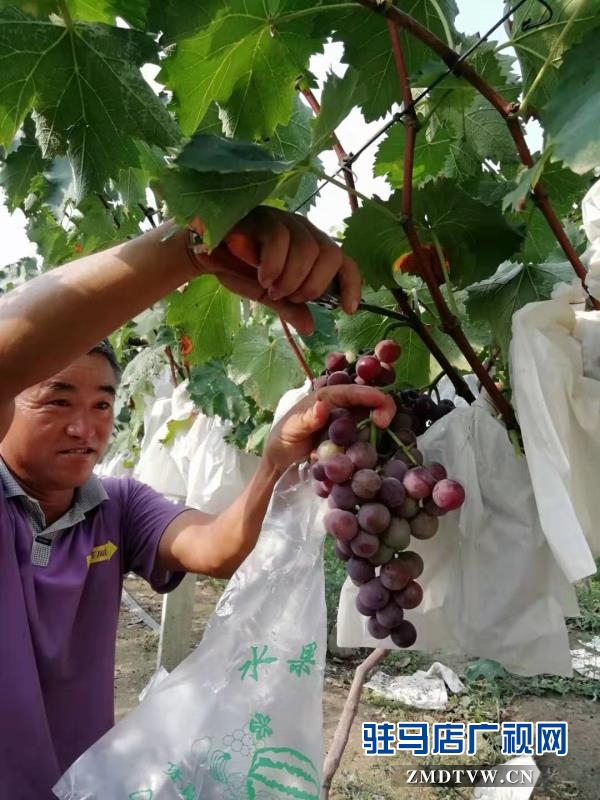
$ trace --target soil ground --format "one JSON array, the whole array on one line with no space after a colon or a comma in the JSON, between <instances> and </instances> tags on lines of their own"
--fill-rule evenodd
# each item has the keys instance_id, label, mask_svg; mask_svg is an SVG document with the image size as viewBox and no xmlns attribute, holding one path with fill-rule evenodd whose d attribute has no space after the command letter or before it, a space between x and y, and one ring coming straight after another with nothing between
<instances>
[{"instance_id":1,"label":"soil ground","mask_svg":"<svg viewBox=\"0 0 600 800\"><path fill-rule=\"evenodd\" d=\"M378 699L370 693L364 692L345 752L332 786L330 800L393 800L471 798L471 789L401 787L396 785L404 767L415 762L401 757L365 757L361 746L360 733L362 721L395 721L406 719L436 721L565 720L569 725L569 751L566 757L544 756L538 762L543 774L532 796L534 800L600 800L600 705L596 700L569 694L544 693L542 697L520 692L507 703L500 702L489 687L481 692L471 686L467 694L452 696L447 709L441 712L423 712ZM152 631L132 612L122 606L118 637L115 687L117 718L121 717L137 705L139 694L155 671L158 634ZM352 659L328 658L324 695L325 745L329 748L356 667L367 651ZM222 590L223 583L208 579L197 582L193 631L190 652L200 641L204 627ZM128 576L124 587L155 620L160 620L162 599L143 580ZM426 668L434 658L412 654L387 660L381 668L391 674L411 674L417 668ZM491 747L474 758L457 757L454 763L501 763L506 759ZM445 662L460 674L465 664ZM439 759L445 767L453 761L446 756Z\"/></svg>"}]
</instances>

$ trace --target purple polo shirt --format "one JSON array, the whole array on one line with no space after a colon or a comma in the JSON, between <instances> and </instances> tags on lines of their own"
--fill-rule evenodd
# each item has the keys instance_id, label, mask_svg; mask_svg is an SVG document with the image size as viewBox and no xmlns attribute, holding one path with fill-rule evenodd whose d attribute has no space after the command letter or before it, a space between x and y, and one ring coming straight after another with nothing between
<instances>
[{"instance_id":1,"label":"purple polo shirt","mask_svg":"<svg viewBox=\"0 0 600 800\"><path fill-rule=\"evenodd\" d=\"M155 567L159 539L167 526L182 510L147 486L129 478L93 478L76 493L74 506L61 520L46 528L34 519L36 503L20 494L0 461L0 800L57 800L51 790L64 770L114 724L114 671L116 636L123 576L131 570L149 581L156 591L168 592L177 586L184 573L168 574Z\"/></svg>"}]
</instances>

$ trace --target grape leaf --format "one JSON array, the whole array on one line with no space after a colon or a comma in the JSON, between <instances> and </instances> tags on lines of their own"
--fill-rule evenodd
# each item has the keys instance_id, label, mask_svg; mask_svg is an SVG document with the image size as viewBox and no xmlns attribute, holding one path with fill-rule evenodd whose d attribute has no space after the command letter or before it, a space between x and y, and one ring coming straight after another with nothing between
<instances>
[{"instance_id":1,"label":"grape leaf","mask_svg":"<svg viewBox=\"0 0 600 800\"><path fill-rule=\"evenodd\" d=\"M401 91L391 50L389 33L385 18L369 9L358 8L336 14L333 24L335 30L334 39L344 42L344 60L358 71L361 83L365 91L365 100L360 104L366 121L372 121L386 114L395 102L401 102ZM446 39L443 21L439 17L438 8L449 23L453 23L457 10L454 0L441 0L435 4L421 0L408 0L402 4L402 10L423 24L442 39ZM403 36L403 49L409 74L415 74L431 57L431 51L417 39L410 36Z\"/></svg>"},{"instance_id":2,"label":"grape leaf","mask_svg":"<svg viewBox=\"0 0 600 800\"><path fill-rule=\"evenodd\" d=\"M454 148L461 146L448 123L438 127L434 134L429 138L430 130L417 136L414 154L413 181L414 186L421 186L438 177L461 177L461 171ZM377 151L374 167L374 174L387 176L389 183L396 188L403 188L404 167L403 160L406 137L405 128L401 123L391 129ZM477 162L473 159L474 168Z\"/></svg>"},{"instance_id":3,"label":"grape leaf","mask_svg":"<svg viewBox=\"0 0 600 800\"><path fill-rule=\"evenodd\" d=\"M598 120L600 113L600 52L598 46L598 31L594 30L587 35L580 45L568 52L557 76L557 86L544 110L544 117L550 141L554 143L556 157L563 160L576 173L583 174L600 165L600 140L598 136Z\"/></svg>"},{"instance_id":4,"label":"grape leaf","mask_svg":"<svg viewBox=\"0 0 600 800\"><path fill-rule=\"evenodd\" d=\"M395 331L393 338L398 341L402 348L401 356L394 365L396 376L396 383L418 388L426 386L430 380L431 370L430 365L431 357L429 351L416 332L410 328L402 328Z\"/></svg>"},{"instance_id":5,"label":"grape leaf","mask_svg":"<svg viewBox=\"0 0 600 800\"><path fill-rule=\"evenodd\" d=\"M475 321L480 320L489 322L492 334L507 358L510 339L513 314L528 303L548 299L555 284L561 281L571 282L573 275L570 265L563 263L545 263L538 266L531 264L525 265L504 262L492 277L468 287L466 304L468 315Z\"/></svg>"},{"instance_id":6,"label":"grape leaf","mask_svg":"<svg viewBox=\"0 0 600 800\"><path fill-rule=\"evenodd\" d=\"M522 30L523 22L528 19L536 22L545 14L537 0L529 0L515 12L510 43L515 50L522 69L524 93L528 92L535 80L539 81L528 102L541 114L543 120L550 122L552 117L550 110L544 111L544 107L557 89L565 98L569 97L563 90L563 80L558 74L559 67L568 50L579 42L586 33L600 25L600 3L596 0L552 0L552 18L549 23L530 30ZM577 85L577 96L583 84L580 76ZM570 21L574 14L574 21Z\"/></svg>"},{"instance_id":7,"label":"grape leaf","mask_svg":"<svg viewBox=\"0 0 600 800\"><path fill-rule=\"evenodd\" d=\"M133 27L142 29L146 21L149 0L67 0L67 4L71 17L76 20L88 22L114 23L117 17L121 17ZM60 14L60 4L56 3L57 7L56 12Z\"/></svg>"},{"instance_id":8,"label":"grape leaf","mask_svg":"<svg viewBox=\"0 0 600 800\"><path fill-rule=\"evenodd\" d=\"M465 286L492 274L499 264L514 253L521 244L522 236L506 222L499 210L474 199L449 180L440 180L422 187L413 193L413 218L423 243L432 242L432 228L450 261L450 276L455 287ZM358 263L367 282L375 288L393 285L392 267L396 259L411 249L399 222L401 207L401 193L396 193L382 206L374 203L365 204L348 221L344 239L346 250Z\"/></svg>"},{"instance_id":9,"label":"grape leaf","mask_svg":"<svg viewBox=\"0 0 600 800\"><path fill-rule=\"evenodd\" d=\"M160 42L161 46L165 47L181 40L191 38L199 31L209 26L214 16L223 5L223 0L203 0L199 2L191 3L180 0L149 0L148 21L148 29L156 33L161 33Z\"/></svg>"},{"instance_id":10,"label":"grape leaf","mask_svg":"<svg viewBox=\"0 0 600 800\"><path fill-rule=\"evenodd\" d=\"M261 0L230 0L226 6L220 5L209 24L201 28L190 38L181 41L163 63L159 80L173 92L173 100L183 132L190 136L197 128L213 101L226 109L232 132L238 138L252 140L270 137L278 125L287 123L292 113L297 79L304 72L310 56L321 50L322 42L311 37L310 16L286 22L286 17L314 7L312 0L284 0L265 2Z\"/></svg>"},{"instance_id":11,"label":"grape leaf","mask_svg":"<svg viewBox=\"0 0 600 800\"><path fill-rule=\"evenodd\" d=\"M518 180L517 186L503 198L503 208L517 210L520 202L527 199L533 187L539 180L543 180L543 189L548 196L554 209L561 218L572 210L575 204L580 202L581 197L587 188L587 180L568 169L560 162L548 163L547 159L552 152L548 149L548 156L543 156L530 168L522 168Z\"/></svg>"},{"instance_id":12,"label":"grape leaf","mask_svg":"<svg viewBox=\"0 0 600 800\"><path fill-rule=\"evenodd\" d=\"M254 144L212 135L196 134L177 157L176 162L179 166L201 173L216 172L223 174L230 173L244 173L271 172L277 174L287 171L293 166L293 162L283 161L278 160L260 147Z\"/></svg>"},{"instance_id":13,"label":"grape leaf","mask_svg":"<svg viewBox=\"0 0 600 800\"><path fill-rule=\"evenodd\" d=\"M233 352L230 364L230 377L237 382L243 382L245 391L260 405L269 409L274 409L282 395L289 389L301 384L304 376L292 351L283 335L272 337L264 326L253 325L241 329L235 338Z\"/></svg>"},{"instance_id":14,"label":"grape leaf","mask_svg":"<svg viewBox=\"0 0 600 800\"><path fill-rule=\"evenodd\" d=\"M195 405L207 416L217 416L237 423L247 421L250 416L250 407L239 386L234 383L227 375L222 361L209 361L203 364L191 368L188 392Z\"/></svg>"},{"instance_id":15,"label":"grape leaf","mask_svg":"<svg viewBox=\"0 0 600 800\"><path fill-rule=\"evenodd\" d=\"M179 136L176 126L139 71L140 65L157 59L156 46L152 39L136 31L82 23L70 27L31 20L13 8L0 14L0 59L3 65L0 75L0 143L8 144L32 107L37 113L38 138L44 158L68 152L81 188L79 194L102 190L109 177L117 177L123 167L140 164L132 136L160 147L176 144Z\"/></svg>"},{"instance_id":16,"label":"grape leaf","mask_svg":"<svg viewBox=\"0 0 600 800\"><path fill-rule=\"evenodd\" d=\"M352 68L348 68L342 79L334 73L329 73L322 92L320 106L320 111L313 124L313 135L312 152L317 153L324 149L331 147L331 135L339 125L356 105L360 104L365 96L365 87L360 82L360 74Z\"/></svg>"},{"instance_id":17,"label":"grape leaf","mask_svg":"<svg viewBox=\"0 0 600 800\"><path fill-rule=\"evenodd\" d=\"M400 329L396 327L391 328L391 324L396 324L388 318L368 311L361 310L350 316L341 313L336 322L336 326L340 347L344 350L348 350L357 353L374 348L379 341L386 338L392 338L399 341L398 337ZM388 290L380 290L376 292L371 289L366 289L363 293L363 300L368 303L392 310L396 309L396 302Z\"/></svg>"},{"instance_id":18,"label":"grape leaf","mask_svg":"<svg viewBox=\"0 0 600 800\"><path fill-rule=\"evenodd\" d=\"M168 324L179 328L192 339L193 349L187 360L194 364L199 364L212 359L225 357L231 353L233 337L240 325L240 299L229 292L212 275L203 275L189 283L183 292L175 292L169 295L166 319Z\"/></svg>"},{"instance_id":19,"label":"grape leaf","mask_svg":"<svg viewBox=\"0 0 600 800\"><path fill-rule=\"evenodd\" d=\"M32 180L48 166L48 162L44 159L35 137L35 126L31 118L27 118L23 127L24 134L16 150L8 154L0 173L0 181L6 194L6 205L11 212L21 205L29 193Z\"/></svg>"},{"instance_id":20,"label":"grape leaf","mask_svg":"<svg viewBox=\"0 0 600 800\"><path fill-rule=\"evenodd\" d=\"M42 258L46 269L59 265L68 260L72 259L76 254L68 240L66 231L56 221L49 210L45 208L29 219L27 226L27 234L30 241L35 242L39 254Z\"/></svg>"}]
</instances>

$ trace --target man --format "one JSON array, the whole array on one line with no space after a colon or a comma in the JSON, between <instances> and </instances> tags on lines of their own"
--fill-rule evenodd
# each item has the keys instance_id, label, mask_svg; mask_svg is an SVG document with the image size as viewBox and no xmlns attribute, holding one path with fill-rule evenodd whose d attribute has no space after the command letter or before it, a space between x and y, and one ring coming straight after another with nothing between
<instances>
[{"instance_id":1,"label":"man","mask_svg":"<svg viewBox=\"0 0 600 800\"><path fill-rule=\"evenodd\" d=\"M117 377L110 350L97 342L157 299L204 271L213 273L230 290L270 306L304 333L313 326L305 302L319 296L337 275L345 310L354 312L360 295L358 269L331 241L302 217L259 207L234 229L223 246L209 256L195 254L185 229L165 238L168 224L124 244L48 272L0 299L0 798L14 800L52 800L51 788L68 765L113 725L113 686L115 639L123 573L132 570L146 578L158 592L172 590L186 571L221 577L231 576L255 545L275 483L289 465L304 460L311 452L315 433L326 424L330 407L359 405L373 409L375 423L387 426L395 410L390 398L370 387L340 386L319 390L295 406L272 430L255 476L244 493L218 517L174 506L151 489L132 480L98 479L91 475L111 436Z\"/></svg>"}]
</instances>

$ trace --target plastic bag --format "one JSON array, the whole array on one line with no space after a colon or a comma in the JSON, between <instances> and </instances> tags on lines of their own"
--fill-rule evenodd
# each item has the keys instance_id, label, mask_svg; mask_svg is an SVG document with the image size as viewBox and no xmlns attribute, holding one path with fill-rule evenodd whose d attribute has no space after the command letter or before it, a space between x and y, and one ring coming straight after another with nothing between
<instances>
[{"instance_id":1,"label":"plastic bag","mask_svg":"<svg viewBox=\"0 0 600 800\"><path fill-rule=\"evenodd\" d=\"M587 285L590 292L595 298L600 298L600 181L596 181L583 198L582 205L582 214L583 226L589 242L588 247L585 252L582 259L588 268Z\"/></svg>"},{"instance_id":2,"label":"plastic bag","mask_svg":"<svg viewBox=\"0 0 600 800\"><path fill-rule=\"evenodd\" d=\"M594 378L598 375L600 347L600 318L597 312L574 311L565 294L551 300L529 304L514 315L510 357L514 404L520 424L542 526L558 562L569 580L574 582L596 572L594 556L600 555L600 527L597 523L600 513L600 493L597 488L600 471L600 382Z\"/></svg>"},{"instance_id":3,"label":"plastic bag","mask_svg":"<svg viewBox=\"0 0 600 800\"><path fill-rule=\"evenodd\" d=\"M283 800L290 797L319 800L322 757L322 713L321 702L326 642L326 617L322 560L323 531L321 501L313 495L307 480L296 482L297 470L289 470L277 485L257 546L231 580L210 619L201 644L126 717L75 762L53 790L61 800L87 800L113 798L136 800L171 800L175 797L208 800Z\"/></svg>"},{"instance_id":4,"label":"plastic bag","mask_svg":"<svg viewBox=\"0 0 600 800\"><path fill-rule=\"evenodd\" d=\"M425 567L420 582L425 592L421 605L404 614L417 628L416 650L494 659L516 674L529 675L544 673L572 675L565 616L578 614L575 594L556 563L541 528L526 461L516 455L503 426L491 416L482 397L470 407L459 407L430 427L418 440L426 461L439 461L447 468L449 475L467 487L466 499L462 508L441 518L438 534L428 541L412 541L410 547L422 555ZM396 649L390 640L374 640L366 630L367 618L360 615L354 606L358 589L347 579L342 589L338 613L338 645L349 647L381 647Z\"/></svg>"}]
</instances>

